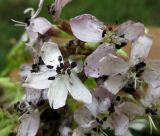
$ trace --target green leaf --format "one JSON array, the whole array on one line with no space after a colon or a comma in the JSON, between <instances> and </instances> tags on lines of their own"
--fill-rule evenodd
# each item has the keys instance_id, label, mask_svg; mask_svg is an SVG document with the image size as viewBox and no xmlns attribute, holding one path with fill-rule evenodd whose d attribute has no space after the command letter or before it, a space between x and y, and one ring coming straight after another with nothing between
<instances>
[{"instance_id":1,"label":"green leaf","mask_svg":"<svg viewBox=\"0 0 160 136\"><path fill-rule=\"evenodd\" d=\"M94 78L90 78L90 77L86 79L84 83L85 84L87 88L92 89L92 88L96 88L97 85L95 79Z\"/></svg>"}]
</instances>

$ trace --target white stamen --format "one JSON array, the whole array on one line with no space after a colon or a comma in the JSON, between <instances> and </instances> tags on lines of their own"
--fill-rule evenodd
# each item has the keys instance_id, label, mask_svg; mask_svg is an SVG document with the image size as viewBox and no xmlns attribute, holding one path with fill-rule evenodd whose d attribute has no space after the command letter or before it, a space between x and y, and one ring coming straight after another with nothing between
<instances>
[{"instance_id":1,"label":"white stamen","mask_svg":"<svg viewBox=\"0 0 160 136\"><path fill-rule=\"evenodd\" d=\"M42 8L44 1L45 0L40 0L39 3L38 9L37 10L33 16L32 15L31 19L36 18L42 9Z\"/></svg>"},{"instance_id":2,"label":"white stamen","mask_svg":"<svg viewBox=\"0 0 160 136\"><path fill-rule=\"evenodd\" d=\"M28 8L24 10L24 14L26 14L30 12L31 13L31 17L34 16L35 12L33 8Z\"/></svg>"},{"instance_id":3,"label":"white stamen","mask_svg":"<svg viewBox=\"0 0 160 136\"><path fill-rule=\"evenodd\" d=\"M21 25L26 26L26 23L22 22L12 19L10 20L14 22L14 23L18 23L15 25Z\"/></svg>"}]
</instances>

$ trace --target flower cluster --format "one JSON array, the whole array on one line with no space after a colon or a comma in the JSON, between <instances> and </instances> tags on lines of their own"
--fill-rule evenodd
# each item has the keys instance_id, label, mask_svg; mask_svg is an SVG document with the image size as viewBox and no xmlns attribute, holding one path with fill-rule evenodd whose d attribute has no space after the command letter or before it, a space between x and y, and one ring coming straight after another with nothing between
<instances>
[{"instance_id":1,"label":"flower cluster","mask_svg":"<svg viewBox=\"0 0 160 136\"><path fill-rule=\"evenodd\" d=\"M111 131L116 136L128 136L130 132L129 127L130 122L139 117L147 115L151 118L152 115L158 115L160 109L159 105L160 99L160 60L150 60L146 59L152 46L152 38L145 32L145 28L143 24L138 22L128 21L114 28L108 27L102 22L95 17L89 14L85 14L72 18L68 25L71 33L55 24L53 25L46 19L42 17L38 17L43 5L43 0L40 0L38 9L35 13L33 8L26 9L23 13L31 13L29 18L26 18L24 23L13 20L17 26L24 26L26 33L26 45L33 57L33 65L23 65L21 70L22 84L26 92L21 102L15 103L15 108L22 114L21 121L17 136L35 136L37 133L43 135L46 133L53 135L70 136L108 136ZM70 0L57 0L49 7L49 12L52 16L54 20L58 20L62 9ZM56 31L76 37L60 44L56 41L53 32ZM126 45L131 47L130 56L126 55L123 49Z\"/></svg>"}]
</instances>

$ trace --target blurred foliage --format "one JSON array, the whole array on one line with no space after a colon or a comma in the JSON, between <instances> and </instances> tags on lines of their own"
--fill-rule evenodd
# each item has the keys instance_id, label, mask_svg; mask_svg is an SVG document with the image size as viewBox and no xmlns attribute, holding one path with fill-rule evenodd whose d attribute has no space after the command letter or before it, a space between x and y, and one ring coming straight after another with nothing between
<instances>
[{"instance_id":1,"label":"blurred foliage","mask_svg":"<svg viewBox=\"0 0 160 136\"><path fill-rule=\"evenodd\" d=\"M18 117L16 114L11 114L7 111L1 110L0 108L0 136L8 136L13 133L14 133L15 124L17 123Z\"/></svg>"},{"instance_id":2,"label":"blurred foliage","mask_svg":"<svg viewBox=\"0 0 160 136\"><path fill-rule=\"evenodd\" d=\"M15 103L21 99L24 93L22 92L24 92L20 84L16 83L8 77L6 78L1 77L0 80L0 136L10 136L8 135L15 132L14 128L15 129L18 123L19 116L14 112L13 107L14 103Z\"/></svg>"}]
</instances>

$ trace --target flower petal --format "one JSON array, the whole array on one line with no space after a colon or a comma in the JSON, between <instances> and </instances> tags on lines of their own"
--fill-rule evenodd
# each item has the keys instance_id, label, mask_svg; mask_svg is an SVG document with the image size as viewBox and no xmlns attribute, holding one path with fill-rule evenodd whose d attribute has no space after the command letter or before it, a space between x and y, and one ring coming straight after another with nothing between
<instances>
[{"instance_id":1,"label":"flower petal","mask_svg":"<svg viewBox=\"0 0 160 136\"><path fill-rule=\"evenodd\" d=\"M135 116L140 116L144 115L145 111L143 107L141 107L138 105L134 103L130 102L125 102L119 105L118 106L117 108L116 106L116 110L117 110L122 113L123 113L129 117L130 119Z\"/></svg>"},{"instance_id":2,"label":"flower petal","mask_svg":"<svg viewBox=\"0 0 160 136\"><path fill-rule=\"evenodd\" d=\"M29 29L25 30L27 31L27 33L29 41L30 42L26 43L26 45L31 46L33 46L38 40L38 33L34 32Z\"/></svg>"},{"instance_id":3,"label":"flower petal","mask_svg":"<svg viewBox=\"0 0 160 136\"><path fill-rule=\"evenodd\" d=\"M57 76L53 82L52 80L52 83L49 89L48 93L48 97L49 103L51 108L56 109L63 107L65 105L68 94L68 91L66 86L64 80L63 76L58 76L58 78Z\"/></svg>"},{"instance_id":4,"label":"flower petal","mask_svg":"<svg viewBox=\"0 0 160 136\"><path fill-rule=\"evenodd\" d=\"M66 126L60 127L60 130L59 131L61 136L72 136L72 129Z\"/></svg>"},{"instance_id":5,"label":"flower petal","mask_svg":"<svg viewBox=\"0 0 160 136\"><path fill-rule=\"evenodd\" d=\"M109 53L113 54L115 53L115 49L114 46L113 46L109 44L103 44L99 46L92 54L87 57L84 63L84 71L86 75L87 76L94 77L98 77L103 75L105 73L103 73L99 70L101 66L101 62L100 64L99 62L103 57L108 56Z\"/></svg>"},{"instance_id":6,"label":"flower petal","mask_svg":"<svg viewBox=\"0 0 160 136\"><path fill-rule=\"evenodd\" d=\"M24 84L22 85L25 87L27 87L37 89L45 89L49 88L49 87L52 82L52 80L48 80L49 77L52 77L58 74L56 72L52 70L53 71L49 71L37 73L31 73L27 78Z\"/></svg>"},{"instance_id":7,"label":"flower petal","mask_svg":"<svg viewBox=\"0 0 160 136\"><path fill-rule=\"evenodd\" d=\"M35 136L38 130L40 122L40 115L38 111L33 111L35 112L31 112L30 114L24 114L21 119L21 123L19 128L17 136Z\"/></svg>"},{"instance_id":8,"label":"flower petal","mask_svg":"<svg viewBox=\"0 0 160 136\"><path fill-rule=\"evenodd\" d=\"M72 1L73 0L55 0L53 11L55 11L54 16L55 18L59 18L60 15L63 7L65 7L68 3Z\"/></svg>"},{"instance_id":9,"label":"flower petal","mask_svg":"<svg viewBox=\"0 0 160 136\"><path fill-rule=\"evenodd\" d=\"M159 87L160 87L160 60L150 60L146 61L146 67L143 73L142 77L144 80L146 82L152 85L154 88Z\"/></svg>"},{"instance_id":10,"label":"flower petal","mask_svg":"<svg viewBox=\"0 0 160 136\"><path fill-rule=\"evenodd\" d=\"M62 58L62 55L59 49L57 44L55 43L49 42L45 42L42 47L41 50L40 57L41 55L42 59L46 65L50 65L55 67L54 68L55 70L60 63L58 59L60 55Z\"/></svg>"},{"instance_id":11,"label":"flower petal","mask_svg":"<svg viewBox=\"0 0 160 136\"><path fill-rule=\"evenodd\" d=\"M79 124L78 125L84 128L90 128L91 127L93 122L95 121L93 120L94 118L88 109L84 107L81 107L81 108L75 111L74 113L74 117L75 121Z\"/></svg>"},{"instance_id":12,"label":"flower petal","mask_svg":"<svg viewBox=\"0 0 160 136\"><path fill-rule=\"evenodd\" d=\"M88 134L92 134L91 133L92 130L88 128L77 127L79 128L74 129L73 134L72 136L84 136Z\"/></svg>"},{"instance_id":13,"label":"flower petal","mask_svg":"<svg viewBox=\"0 0 160 136\"><path fill-rule=\"evenodd\" d=\"M126 73L129 68L129 66L128 62L123 59L120 57L116 56L113 54L108 54L108 55L104 57L99 61L100 65L99 69L101 73L103 73L105 75L114 75Z\"/></svg>"},{"instance_id":14,"label":"flower petal","mask_svg":"<svg viewBox=\"0 0 160 136\"><path fill-rule=\"evenodd\" d=\"M146 93L145 94L144 98L142 98L142 102L146 107L150 107L155 106L158 104L159 104L160 100L160 87L154 88L153 89L152 85L149 85Z\"/></svg>"},{"instance_id":15,"label":"flower petal","mask_svg":"<svg viewBox=\"0 0 160 136\"><path fill-rule=\"evenodd\" d=\"M98 113L98 108L99 104L96 98L94 97L92 97L92 103L91 104L87 104L85 105L90 112L90 114L91 114L96 117Z\"/></svg>"},{"instance_id":16,"label":"flower petal","mask_svg":"<svg viewBox=\"0 0 160 136\"><path fill-rule=\"evenodd\" d=\"M76 38L77 38L82 41L87 42L99 42L103 39L102 36L103 30L107 29L106 28L105 25L101 22L95 17L89 14L85 14L81 15L71 19L70 22L71 27L72 31Z\"/></svg>"},{"instance_id":17,"label":"flower petal","mask_svg":"<svg viewBox=\"0 0 160 136\"><path fill-rule=\"evenodd\" d=\"M144 34L144 25L142 23L130 21L128 21L123 23L115 29L115 32L117 36L121 36L124 35L124 39L125 38L129 40L132 41L136 39L142 34Z\"/></svg>"},{"instance_id":18,"label":"flower petal","mask_svg":"<svg viewBox=\"0 0 160 136\"><path fill-rule=\"evenodd\" d=\"M125 115L121 113L116 113L116 112L112 114L107 120L103 126L106 128L107 127L109 127L115 130L115 135L118 136L124 136L126 133L128 129L129 121L129 119Z\"/></svg>"},{"instance_id":19,"label":"flower petal","mask_svg":"<svg viewBox=\"0 0 160 136\"><path fill-rule=\"evenodd\" d=\"M70 76L66 75L66 79L65 82L68 89L68 90L74 99L79 100L77 101L81 101L88 104L92 103L92 96L89 90L88 90L77 76L78 75L76 75L72 72Z\"/></svg>"},{"instance_id":20,"label":"flower petal","mask_svg":"<svg viewBox=\"0 0 160 136\"><path fill-rule=\"evenodd\" d=\"M42 91L43 90L37 90L29 88L26 88L25 90L26 94L26 98L27 102L32 102L32 104L36 105L39 101L41 97Z\"/></svg>"},{"instance_id":21,"label":"flower petal","mask_svg":"<svg viewBox=\"0 0 160 136\"><path fill-rule=\"evenodd\" d=\"M126 80L124 75L115 75L117 76L110 77L104 82L104 86L105 86L107 90L113 94L117 94L127 82L127 80Z\"/></svg>"},{"instance_id":22,"label":"flower petal","mask_svg":"<svg viewBox=\"0 0 160 136\"><path fill-rule=\"evenodd\" d=\"M111 105L111 100L109 98L105 98L104 100L100 102L98 107L99 111L99 113L103 113L106 112Z\"/></svg>"},{"instance_id":23,"label":"flower petal","mask_svg":"<svg viewBox=\"0 0 160 136\"><path fill-rule=\"evenodd\" d=\"M31 69L32 69L30 65L25 64L21 66L20 69L20 76L22 80L22 82L24 82L29 74L30 74Z\"/></svg>"},{"instance_id":24,"label":"flower petal","mask_svg":"<svg viewBox=\"0 0 160 136\"><path fill-rule=\"evenodd\" d=\"M151 47L152 45L152 40L149 36L145 35L141 35L139 38L132 43L132 46L130 58L130 62L134 67L134 65L140 63L138 62L143 62L148 55Z\"/></svg>"},{"instance_id":25,"label":"flower petal","mask_svg":"<svg viewBox=\"0 0 160 136\"><path fill-rule=\"evenodd\" d=\"M39 18L32 19L31 21L28 29L31 31L38 33L41 33L39 34L44 35L48 30L52 28L52 24L46 19L42 17L37 17Z\"/></svg>"}]
</instances>

